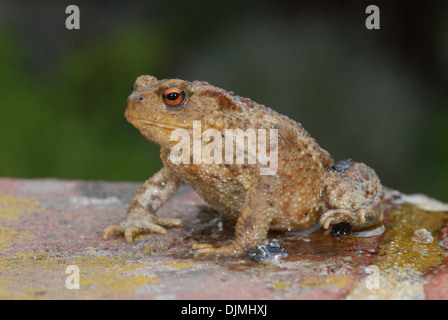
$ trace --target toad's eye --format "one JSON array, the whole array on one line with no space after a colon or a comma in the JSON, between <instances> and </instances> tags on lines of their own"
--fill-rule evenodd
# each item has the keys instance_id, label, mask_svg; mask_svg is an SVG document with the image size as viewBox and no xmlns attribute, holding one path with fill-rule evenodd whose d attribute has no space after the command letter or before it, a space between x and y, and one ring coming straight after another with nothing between
<instances>
[{"instance_id":1,"label":"toad's eye","mask_svg":"<svg viewBox=\"0 0 448 320\"><path fill-rule=\"evenodd\" d=\"M162 96L163 102L165 106L168 110L174 110L182 108L185 103L187 99L187 97L185 92L181 87L175 86L170 86L163 91Z\"/></svg>"}]
</instances>

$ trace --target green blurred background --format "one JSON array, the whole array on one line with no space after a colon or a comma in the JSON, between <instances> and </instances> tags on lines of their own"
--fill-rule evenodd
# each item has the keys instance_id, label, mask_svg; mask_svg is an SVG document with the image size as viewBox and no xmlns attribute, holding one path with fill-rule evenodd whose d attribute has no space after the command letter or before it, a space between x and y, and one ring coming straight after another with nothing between
<instances>
[{"instance_id":1,"label":"green blurred background","mask_svg":"<svg viewBox=\"0 0 448 320\"><path fill-rule=\"evenodd\" d=\"M446 1L293 1L72 1L19 1L1 0L0 12L0 176L25 178L50 177L69 179L143 181L161 167L157 146L146 141L123 117L127 97L137 76L148 73L160 78L178 77L188 80L204 80L271 107L301 123L335 159L353 158L374 167L384 184L408 193L422 192L448 202L448 5ZM75 3L81 11L81 30L67 30L65 7ZM380 7L381 30L367 30L365 9L370 3Z\"/></svg>"}]
</instances>

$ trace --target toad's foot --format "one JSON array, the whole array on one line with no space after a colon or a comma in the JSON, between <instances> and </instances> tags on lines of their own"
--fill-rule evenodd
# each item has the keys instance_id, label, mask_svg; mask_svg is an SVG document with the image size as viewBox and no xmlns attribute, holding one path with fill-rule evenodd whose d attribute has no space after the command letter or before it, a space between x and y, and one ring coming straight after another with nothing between
<instances>
[{"instance_id":1,"label":"toad's foot","mask_svg":"<svg viewBox=\"0 0 448 320\"><path fill-rule=\"evenodd\" d=\"M104 230L103 239L107 239L109 234L123 234L127 243L132 243L135 236L139 234L150 232L165 234L167 233L165 228L178 227L183 227L183 223L180 219L156 216L154 213L167 202L177 189L180 183L180 179L172 174L169 170L164 167L149 179L138 189L130 203L127 214L126 219L118 225L109 227Z\"/></svg>"},{"instance_id":2,"label":"toad's foot","mask_svg":"<svg viewBox=\"0 0 448 320\"><path fill-rule=\"evenodd\" d=\"M348 223L351 229L356 230L362 229L382 222L383 218L383 191L382 186L374 170L364 164L347 160L336 163L327 170L321 191L323 202L322 206L323 212L320 218L319 222L326 230L331 225L335 225L341 223Z\"/></svg>"},{"instance_id":3,"label":"toad's foot","mask_svg":"<svg viewBox=\"0 0 448 320\"><path fill-rule=\"evenodd\" d=\"M144 216L136 216L128 215L126 219L118 225L108 227L104 231L103 235L103 239L106 240L109 234L123 234L127 243L132 243L135 236L145 233L151 232L155 233L166 234L167 232L166 228L179 227L183 227L183 223L181 219L165 217L160 217L152 214L148 214Z\"/></svg>"},{"instance_id":4,"label":"toad's foot","mask_svg":"<svg viewBox=\"0 0 448 320\"><path fill-rule=\"evenodd\" d=\"M214 247L213 245L209 244L196 244L192 246L192 250L196 250L195 255L196 257L201 256L214 256L218 257L223 256L237 256L244 255L245 251L244 247L234 242L230 242L232 243L225 244L218 247Z\"/></svg>"},{"instance_id":5,"label":"toad's foot","mask_svg":"<svg viewBox=\"0 0 448 320\"><path fill-rule=\"evenodd\" d=\"M348 223L352 226L365 225L367 221L366 218L366 210L360 210L357 212L355 212L343 209L332 209L334 210L329 210L323 214L320 218L319 223L325 228L323 229L328 229L330 225L335 225L343 222Z\"/></svg>"}]
</instances>

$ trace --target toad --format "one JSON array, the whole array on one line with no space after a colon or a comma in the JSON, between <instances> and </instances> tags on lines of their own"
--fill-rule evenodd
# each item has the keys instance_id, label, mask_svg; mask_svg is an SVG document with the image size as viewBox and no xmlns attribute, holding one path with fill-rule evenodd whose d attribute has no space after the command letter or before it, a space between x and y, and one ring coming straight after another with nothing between
<instances>
[{"instance_id":1,"label":"toad","mask_svg":"<svg viewBox=\"0 0 448 320\"><path fill-rule=\"evenodd\" d=\"M197 255L234 256L241 255L266 241L269 230L301 230L319 223L325 228L344 226L354 230L362 229L383 222L383 188L378 177L373 169L362 163L346 160L335 163L329 153L320 146L301 125L286 116L253 101L204 82L196 81L190 82L178 79L159 80L152 76L138 76L128 102L124 117L148 139L160 146L163 167L140 187L131 201L125 219L117 225L106 228L103 235L104 240L110 234L123 234L126 241L131 244L135 236L147 232L166 234L168 228L184 226L180 219L156 216L157 210L164 205L177 190L181 182L187 183L209 204L227 219L236 221L235 236L233 241L216 246L208 244L197 244L192 247ZM263 139L251 140L244 136L248 150L243 149L244 161L233 161L238 153L232 153L227 158L227 140L222 139L229 131L238 129L243 131L252 130L256 133L262 128L276 133L265 151L274 154L276 158L256 157L249 161L248 149L260 151L263 144L257 144ZM211 132L214 138L199 140L199 145L205 147L212 142L222 144L222 148L215 148L211 153L214 159L224 159L228 161L197 161L193 143L198 143L193 139L183 145L188 147L193 145L193 152L178 149L179 142L171 136L177 130L193 134L194 129L200 133ZM178 151L186 152L184 160L179 162ZM221 150L223 154L218 156L217 150ZM274 170L261 171L269 167Z\"/></svg>"}]
</instances>

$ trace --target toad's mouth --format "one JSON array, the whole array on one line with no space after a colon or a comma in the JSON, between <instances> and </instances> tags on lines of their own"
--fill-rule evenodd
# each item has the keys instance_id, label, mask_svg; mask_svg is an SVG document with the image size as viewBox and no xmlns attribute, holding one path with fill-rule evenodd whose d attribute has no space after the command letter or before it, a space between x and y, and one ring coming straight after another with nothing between
<instances>
[{"instance_id":1,"label":"toad's mouth","mask_svg":"<svg viewBox=\"0 0 448 320\"><path fill-rule=\"evenodd\" d=\"M129 121L134 125L138 126L139 127L144 127L153 126L171 130L180 129L184 129L191 130L193 129L192 125L187 124L173 125L159 122L155 122L147 120L137 119L133 119Z\"/></svg>"}]
</instances>

